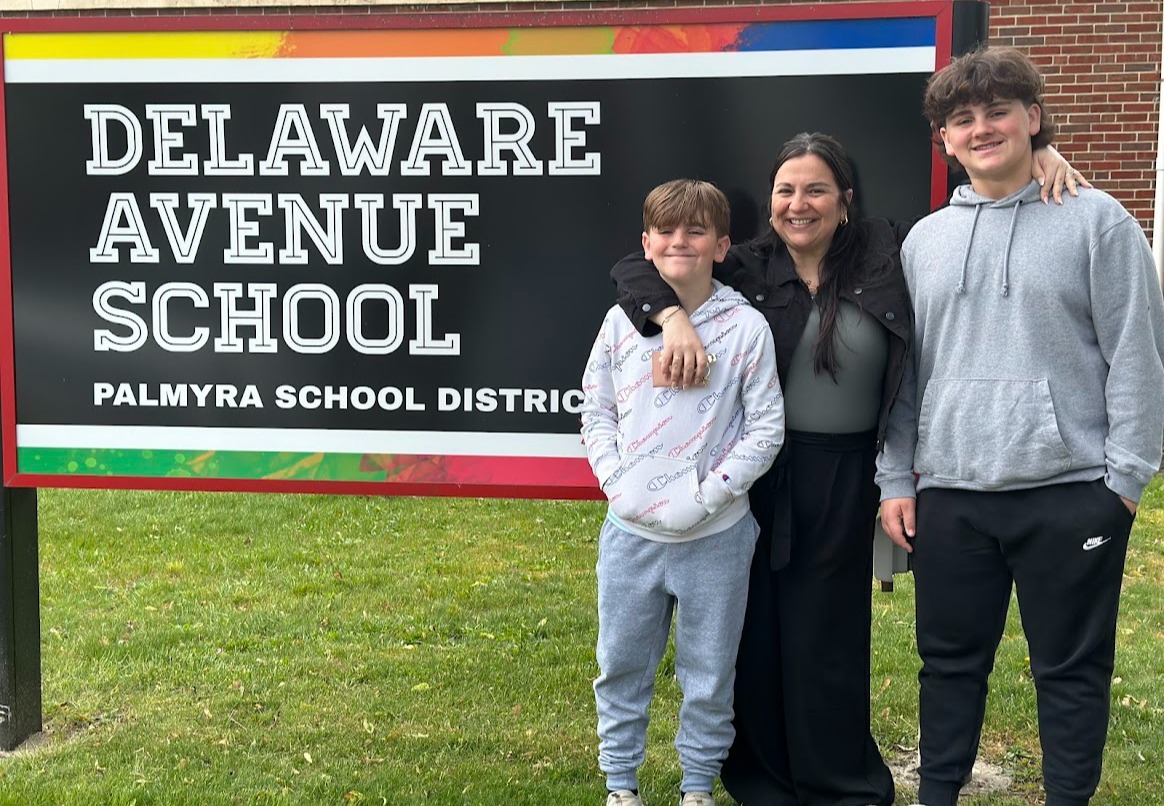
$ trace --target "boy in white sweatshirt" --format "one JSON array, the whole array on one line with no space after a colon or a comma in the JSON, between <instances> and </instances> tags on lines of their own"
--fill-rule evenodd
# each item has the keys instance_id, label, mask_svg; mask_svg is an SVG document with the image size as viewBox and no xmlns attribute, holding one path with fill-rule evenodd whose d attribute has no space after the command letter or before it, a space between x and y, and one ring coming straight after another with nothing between
<instances>
[{"instance_id":1,"label":"boy in white sweatshirt","mask_svg":"<svg viewBox=\"0 0 1164 806\"><path fill-rule=\"evenodd\" d=\"M596 653L600 672L594 684L598 716L599 763L607 778L607 806L639 806L637 770L644 760L648 714L657 667L664 652L674 611L676 674L684 696L676 744L683 773L682 806L713 806L712 787L732 741L734 665L745 611L749 567L759 530L749 510L747 489L771 466L784 439L784 416L772 335L766 321L739 293L712 280L712 265L727 252L730 210L725 196L710 183L683 179L657 186L643 203L643 250L676 294L714 360L702 384L683 391L658 383L659 370L651 371L662 348L662 336L642 337L617 305L606 314L583 375L582 433L591 465L610 504L600 535L597 566L599 631Z\"/></svg>"}]
</instances>

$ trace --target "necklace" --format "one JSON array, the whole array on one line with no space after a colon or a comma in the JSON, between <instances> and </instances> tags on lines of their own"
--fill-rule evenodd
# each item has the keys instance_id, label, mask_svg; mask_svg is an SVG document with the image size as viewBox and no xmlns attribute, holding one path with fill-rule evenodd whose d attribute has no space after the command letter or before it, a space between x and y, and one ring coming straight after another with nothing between
<instances>
[{"instance_id":1,"label":"necklace","mask_svg":"<svg viewBox=\"0 0 1164 806\"><path fill-rule=\"evenodd\" d=\"M807 255L802 255L799 259L794 254L793 259L793 268L801 283L814 299L820 286L820 272L824 263L824 256L819 257Z\"/></svg>"}]
</instances>

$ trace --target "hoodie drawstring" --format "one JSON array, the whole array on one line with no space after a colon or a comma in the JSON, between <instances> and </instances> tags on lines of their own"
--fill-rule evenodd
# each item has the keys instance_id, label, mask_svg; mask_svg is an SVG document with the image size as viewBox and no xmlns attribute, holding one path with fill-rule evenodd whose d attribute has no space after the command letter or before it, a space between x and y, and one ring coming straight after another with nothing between
<instances>
[{"instance_id":1,"label":"hoodie drawstring","mask_svg":"<svg viewBox=\"0 0 1164 806\"><path fill-rule=\"evenodd\" d=\"M1004 255L1001 292L1003 297L1008 296L1009 286L1009 258L1020 207L1023 202L1020 198L1013 207L1012 214Z\"/></svg>"},{"instance_id":2,"label":"hoodie drawstring","mask_svg":"<svg viewBox=\"0 0 1164 806\"><path fill-rule=\"evenodd\" d=\"M1009 259L1020 206L1024 201L1019 200L1012 206L1012 216L1006 242L1003 260L1001 291L1002 296L1008 296L1009 290ZM972 243L983 204L975 204L974 213L959 280L956 290L957 295L965 293L966 279Z\"/></svg>"},{"instance_id":3,"label":"hoodie drawstring","mask_svg":"<svg viewBox=\"0 0 1164 806\"><path fill-rule=\"evenodd\" d=\"M982 205L976 204L969 237L966 247L964 259L961 269L961 273L956 290L957 295L965 293L965 287L968 264L970 260L970 254L974 235Z\"/></svg>"}]
</instances>

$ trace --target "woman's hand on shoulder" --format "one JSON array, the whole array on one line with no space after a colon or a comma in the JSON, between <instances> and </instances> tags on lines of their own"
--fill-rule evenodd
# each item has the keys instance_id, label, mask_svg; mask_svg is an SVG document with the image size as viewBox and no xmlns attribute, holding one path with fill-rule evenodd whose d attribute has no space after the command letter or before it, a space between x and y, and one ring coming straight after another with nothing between
<instances>
[{"instance_id":1,"label":"woman's hand on shoulder","mask_svg":"<svg viewBox=\"0 0 1164 806\"><path fill-rule=\"evenodd\" d=\"M1092 187L1088 180L1067 161L1057 150L1049 145L1034 152L1032 158L1032 176L1041 186L1041 197L1045 204L1052 196L1057 204L1062 204L1063 191L1065 186L1070 196L1078 196L1078 186Z\"/></svg>"}]
</instances>

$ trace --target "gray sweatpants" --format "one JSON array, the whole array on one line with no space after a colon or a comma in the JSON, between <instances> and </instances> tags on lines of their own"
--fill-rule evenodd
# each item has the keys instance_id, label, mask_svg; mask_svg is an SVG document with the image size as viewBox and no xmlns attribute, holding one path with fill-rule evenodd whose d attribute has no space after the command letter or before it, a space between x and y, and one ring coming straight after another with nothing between
<instances>
[{"instance_id":1,"label":"gray sweatpants","mask_svg":"<svg viewBox=\"0 0 1164 806\"><path fill-rule=\"evenodd\" d=\"M596 654L600 672L594 684L598 718L599 762L610 790L637 789L637 770L644 760L649 707L654 687L656 670L666 648L673 610L675 614L675 667L683 698L675 743L683 773L682 791L710 791L733 739L733 690L736 657L747 599L749 569L759 529L749 513L736 524L714 535L682 543L655 542L624 531L608 519L604 522L599 541L597 569L599 630Z\"/></svg>"}]
</instances>

